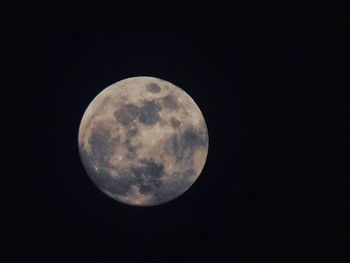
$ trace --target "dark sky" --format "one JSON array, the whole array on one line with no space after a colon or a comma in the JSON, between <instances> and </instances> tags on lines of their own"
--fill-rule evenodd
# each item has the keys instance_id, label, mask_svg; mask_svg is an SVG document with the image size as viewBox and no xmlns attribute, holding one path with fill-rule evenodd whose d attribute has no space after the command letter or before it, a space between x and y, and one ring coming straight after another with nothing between
<instances>
[{"instance_id":1,"label":"dark sky","mask_svg":"<svg viewBox=\"0 0 350 263\"><path fill-rule=\"evenodd\" d=\"M316 246L319 242L333 243L350 238L350 171L349 167L350 121L348 66L349 62L349 20L328 16L235 16L228 13L209 16L200 15L148 12L137 10L121 10L115 14L95 17L57 16L11 16L1 18L1 59L3 64L1 85L2 145L5 168L2 177L0 207L0 239L10 247L23 247L23 255L47 252L56 259L72 253L79 259L81 255L95 262L110 257L115 260L140 259L147 263L161 258L167 262L183 262L183 258L204 259L220 262L227 256L232 261L251 260L280 253L288 257L298 251L308 254L307 259L320 252ZM209 154L202 174L190 190L174 201L158 207L142 208L120 204L100 192L92 183L83 169L78 155L77 140L79 123L88 104L102 89L121 79L141 75L159 77L182 87L197 103L206 119L209 135Z\"/></svg>"}]
</instances>

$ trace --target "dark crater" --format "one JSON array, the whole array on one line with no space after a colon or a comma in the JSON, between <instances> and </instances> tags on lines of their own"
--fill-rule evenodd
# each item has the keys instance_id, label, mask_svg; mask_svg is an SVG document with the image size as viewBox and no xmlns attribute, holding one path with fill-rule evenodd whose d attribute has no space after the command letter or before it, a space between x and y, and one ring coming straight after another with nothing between
<instances>
[{"instance_id":1,"label":"dark crater","mask_svg":"<svg viewBox=\"0 0 350 263\"><path fill-rule=\"evenodd\" d=\"M182 136L182 141L183 145L187 145L187 147L194 148L200 147L201 146L205 146L207 142L205 134L201 134L191 129L189 129L185 131Z\"/></svg>"},{"instance_id":2,"label":"dark crater","mask_svg":"<svg viewBox=\"0 0 350 263\"><path fill-rule=\"evenodd\" d=\"M160 179L164 172L164 167L162 164L158 164L152 160L141 160L141 165L139 166L131 167L125 171L120 173L120 177L116 178L110 175L108 169L102 168L97 171L93 171L91 167L89 175L93 182L100 188L106 190L112 194L121 195L126 195L130 190L132 185L138 185L140 188L140 192L145 194L148 193L154 193L162 184Z\"/></svg>"},{"instance_id":3,"label":"dark crater","mask_svg":"<svg viewBox=\"0 0 350 263\"><path fill-rule=\"evenodd\" d=\"M182 123L178 120L174 118L172 118L171 121L171 126L174 128L178 128L181 124Z\"/></svg>"},{"instance_id":4,"label":"dark crater","mask_svg":"<svg viewBox=\"0 0 350 263\"><path fill-rule=\"evenodd\" d=\"M180 195L190 187L188 186L190 186L188 181L183 179L179 179L170 184L168 184L157 191L153 194L153 200L158 203L164 203L174 199L175 198Z\"/></svg>"},{"instance_id":5,"label":"dark crater","mask_svg":"<svg viewBox=\"0 0 350 263\"><path fill-rule=\"evenodd\" d=\"M178 108L177 99L177 98L171 95L169 95L167 96L162 98L162 101L165 108L172 109L176 109Z\"/></svg>"},{"instance_id":6,"label":"dark crater","mask_svg":"<svg viewBox=\"0 0 350 263\"><path fill-rule=\"evenodd\" d=\"M153 199L158 203L163 203L172 200L176 197L182 194L190 187L193 182L194 181L189 179L195 174L194 170L190 169L186 169L185 171L178 173L174 173L174 176L179 178L178 180L174 180L171 184L166 184L168 185L164 186L155 193Z\"/></svg>"},{"instance_id":7,"label":"dark crater","mask_svg":"<svg viewBox=\"0 0 350 263\"><path fill-rule=\"evenodd\" d=\"M141 166L136 167L132 167L129 169L129 173L133 175L136 178L138 178L138 184L140 187L140 192L146 194L144 193L148 193L152 192L152 193L162 185L162 183L160 179L164 174L164 168L163 164L158 164L151 159L149 160L141 160Z\"/></svg>"},{"instance_id":8,"label":"dark crater","mask_svg":"<svg viewBox=\"0 0 350 263\"><path fill-rule=\"evenodd\" d=\"M161 107L154 101L145 101L142 107L140 108L139 121L144 124L148 125L152 125L159 121L160 119L160 117L158 113L161 109Z\"/></svg>"},{"instance_id":9,"label":"dark crater","mask_svg":"<svg viewBox=\"0 0 350 263\"><path fill-rule=\"evenodd\" d=\"M138 132L138 129L135 127L131 127L133 128L128 129L126 135L127 138L131 138L135 136Z\"/></svg>"},{"instance_id":10,"label":"dark crater","mask_svg":"<svg viewBox=\"0 0 350 263\"><path fill-rule=\"evenodd\" d=\"M147 160L140 160L141 166L135 167L131 167L130 170L136 177L140 177L140 179L143 175L146 179L158 179L163 175L164 171L164 165L162 164L158 164L151 159Z\"/></svg>"},{"instance_id":11,"label":"dark crater","mask_svg":"<svg viewBox=\"0 0 350 263\"><path fill-rule=\"evenodd\" d=\"M129 191L132 185L136 183L136 182L135 178L129 177L116 178L110 175L109 171L106 169L101 168L92 178L96 185L102 189L109 191L111 193L119 195L126 195Z\"/></svg>"},{"instance_id":12,"label":"dark crater","mask_svg":"<svg viewBox=\"0 0 350 263\"><path fill-rule=\"evenodd\" d=\"M147 91L154 93L159 93L161 89L159 85L155 83L152 83L146 86Z\"/></svg>"},{"instance_id":13,"label":"dark crater","mask_svg":"<svg viewBox=\"0 0 350 263\"><path fill-rule=\"evenodd\" d=\"M128 125L138 117L139 113L139 108L136 106L132 104L128 104L121 106L114 114L114 116L118 122L119 122L123 125L126 126Z\"/></svg>"},{"instance_id":14,"label":"dark crater","mask_svg":"<svg viewBox=\"0 0 350 263\"><path fill-rule=\"evenodd\" d=\"M135 178L126 176L121 178L116 178L110 175L110 173L107 167L101 167L99 163L97 163L93 156L88 154L84 151L81 151L81 158L83 162L85 168L89 177L96 186L101 189L109 192L113 194L124 195L128 193L130 189L131 185L137 183ZM96 171L93 166L95 163L100 168Z\"/></svg>"},{"instance_id":15,"label":"dark crater","mask_svg":"<svg viewBox=\"0 0 350 263\"><path fill-rule=\"evenodd\" d=\"M146 160L142 162L144 166L144 169L146 177L152 179L154 178L159 179L164 173L164 166L163 164L159 164L155 162L152 160Z\"/></svg>"},{"instance_id":16,"label":"dark crater","mask_svg":"<svg viewBox=\"0 0 350 263\"><path fill-rule=\"evenodd\" d=\"M110 155L112 154L115 148L118 143L118 139L114 140L109 140L111 139L110 134L109 132L100 127L96 127L93 131L91 136L89 139L89 143L91 147L91 151L92 151L91 157L93 161L98 167L105 166L106 166Z\"/></svg>"},{"instance_id":17,"label":"dark crater","mask_svg":"<svg viewBox=\"0 0 350 263\"><path fill-rule=\"evenodd\" d=\"M125 142L125 146L127 150L126 157L130 159L134 159L136 156L137 151L137 147L132 145L129 139L128 138Z\"/></svg>"},{"instance_id":18,"label":"dark crater","mask_svg":"<svg viewBox=\"0 0 350 263\"><path fill-rule=\"evenodd\" d=\"M175 154L177 161L180 161L185 158L189 157L193 154L195 150L199 148L207 145L207 137L205 133L199 133L194 130L190 129L187 129L186 131L179 136L178 135L174 135L170 140L170 144L171 146L170 151L172 151L168 154Z\"/></svg>"}]
</instances>

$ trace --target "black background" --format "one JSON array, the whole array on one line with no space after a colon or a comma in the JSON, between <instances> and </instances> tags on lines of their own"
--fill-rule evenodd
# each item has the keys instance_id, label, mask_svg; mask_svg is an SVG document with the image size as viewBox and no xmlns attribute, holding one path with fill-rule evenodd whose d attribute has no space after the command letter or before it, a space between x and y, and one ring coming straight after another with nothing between
<instances>
[{"instance_id":1,"label":"black background","mask_svg":"<svg viewBox=\"0 0 350 263\"><path fill-rule=\"evenodd\" d=\"M296 254L301 261L327 255L333 258L336 253L318 248L319 243L338 246L338 241L348 240L350 234L349 147L350 118L348 68L348 20L334 16L237 16L227 13L200 14L140 9L117 10L114 14L94 17L62 16L4 16L1 21L1 58L3 66L1 94L3 167L0 204L1 214L0 239L10 248L22 248L11 256L49 255L49 259L81 257L97 262L107 258L121 261L138 259L148 263L161 258L167 262L183 262L187 257L222 262L227 256L230 261L255 260L280 254L287 259ZM88 178L80 162L77 145L78 129L82 115L90 102L102 89L124 78L146 75L165 79L184 89L197 103L205 117L209 133L209 154L202 174L190 190L177 199L162 206L144 208L127 206L116 202L99 191Z\"/></svg>"}]
</instances>

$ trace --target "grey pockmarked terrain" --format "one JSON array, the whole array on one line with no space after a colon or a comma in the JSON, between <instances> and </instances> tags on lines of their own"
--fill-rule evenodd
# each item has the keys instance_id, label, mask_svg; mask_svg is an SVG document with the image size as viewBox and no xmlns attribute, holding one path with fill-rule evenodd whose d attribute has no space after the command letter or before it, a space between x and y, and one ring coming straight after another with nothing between
<instances>
[{"instance_id":1,"label":"grey pockmarked terrain","mask_svg":"<svg viewBox=\"0 0 350 263\"><path fill-rule=\"evenodd\" d=\"M200 174L204 166L208 151L208 134L205 121L199 108L187 93L169 82L157 78L147 77L135 77L120 81L103 90L89 105L85 112L80 125L78 142L80 155L84 167L94 184L102 191L111 197L123 203L141 206L148 206L160 204L170 201L182 194L193 184Z\"/></svg>"}]
</instances>

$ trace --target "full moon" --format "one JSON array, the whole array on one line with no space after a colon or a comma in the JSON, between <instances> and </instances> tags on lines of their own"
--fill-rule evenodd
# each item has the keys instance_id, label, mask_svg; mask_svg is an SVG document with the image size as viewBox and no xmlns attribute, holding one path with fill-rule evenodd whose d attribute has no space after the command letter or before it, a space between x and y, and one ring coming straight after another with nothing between
<instances>
[{"instance_id":1,"label":"full moon","mask_svg":"<svg viewBox=\"0 0 350 263\"><path fill-rule=\"evenodd\" d=\"M188 190L200 175L205 164L208 152L208 133L206 124L200 109L191 97L182 89L167 81L152 77L135 77L122 80L102 90L92 101L87 108L80 123L78 139L79 154L83 165L92 182L105 194L122 203L137 206L153 206L168 202L178 197Z\"/></svg>"}]
</instances>

